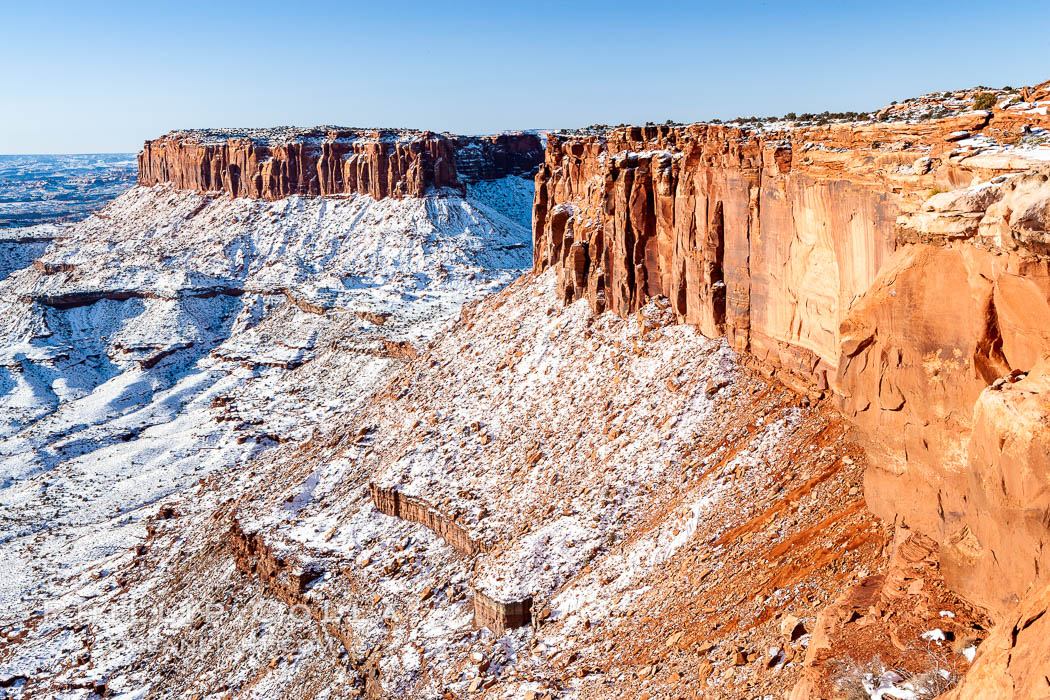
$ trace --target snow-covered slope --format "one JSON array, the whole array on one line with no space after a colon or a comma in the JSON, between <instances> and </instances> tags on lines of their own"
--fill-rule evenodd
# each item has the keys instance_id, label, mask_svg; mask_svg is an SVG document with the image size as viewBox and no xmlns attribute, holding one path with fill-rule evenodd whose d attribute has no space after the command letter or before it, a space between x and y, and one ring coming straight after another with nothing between
<instances>
[{"instance_id":1,"label":"snow-covered slope","mask_svg":"<svg viewBox=\"0 0 1050 700\"><path fill-rule=\"evenodd\" d=\"M610 697L644 679L670 698L704 686L706 697L739 698L759 665L764 675L750 697L781 693L794 679L807 638L781 642L770 607L804 617L837 592L833 570L841 555L868 566L884 535L859 506L860 459L840 420L744 370L727 346L671 321L666 302L652 301L636 319L593 314L583 300L563 308L552 271L523 278L467 310L412 361L381 369L355 389L347 386L358 366L325 355L283 375L288 379L214 408L216 419L235 414L241 424L270 418L250 410L264 393L312 393L314 405L340 404L312 424L308 440L275 445L236 469L218 469L164 501L170 509L142 509L149 533L137 551L125 551L58 584L67 595L11 633L26 635L0 673L26 676L38 689L101 682L116 696L348 697L440 698L447 692L495 697ZM533 596L533 624L495 633L472 625L481 594L502 602ZM377 510L374 489L390 488L426 507L431 527ZM48 661L81 647L91 656L57 668ZM737 648L758 659L745 667L733 661Z\"/></svg>"},{"instance_id":2,"label":"snow-covered slope","mask_svg":"<svg viewBox=\"0 0 1050 700\"><path fill-rule=\"evenodd\" d=\"M669 300L654 297L629 318L595 313L583 299L564 306L554 270L517 277L528 262L530 183L510 180L469 187L466 194L378 202L365 196L262 202L136 187L99 214L42 242L22 233L9 239L27 262L0 282L0 560L9 565L0 584L0 697L393 697L582 698L633 697L641 686L657 697L781 697L800 675L816 612L852 583L879 572L889 533L864 509L859 486L865 460L840 417L749 370L727 344L675 323ZM957 600L941 608L972 620Z\"/></svg>"},{"instance_id":3,"label":"snow-covered slope","mask_svg":"<svg viewBox=\"0 0 1050 700\"><path fill-rule=\"evenodd\" d=\"M78 610L108 571L130 557L146 535L146 518L211 475L240 468L282 442L301 440L355 403L423 340L446 324L464 303L504 286L530 265L530 231L522 222L531 205L531 182L509 178L486 184L479 197L451 195L377 201L364 194L342 198L289 198L274 202L206 196L162 187L135 187L86 220L47 237L11 234L2 240L9 269L0 269L0 555L6 574L0 578L0 623L5 631L20 629L37 614ZM59 657L25 661L24 644L0 650L0 681L25 675L24 662L54 671Z\"/></svg>"}]
</instances>

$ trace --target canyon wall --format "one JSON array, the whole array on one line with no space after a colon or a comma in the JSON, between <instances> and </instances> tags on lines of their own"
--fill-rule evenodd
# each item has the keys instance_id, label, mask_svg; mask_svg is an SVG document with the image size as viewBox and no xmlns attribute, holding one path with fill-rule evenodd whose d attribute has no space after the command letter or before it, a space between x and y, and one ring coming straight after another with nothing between
<instances>
[{"instance_id":1,"label":"canyon wall","mask_svg":"<svg viewBox=\"0 0 1050 700\"><path fill-rule=\"evenodd\" d=\"M708 335L726 334L734 348L758 358L792 384L827 391L839 361L839 324L851 302L868 289L897 246L896 219L901 213L918 209L931 189L953 189L974 179L1025 169L1029 164L1018 158L956 154L948 135L990 128L989 112L973 112L925 124L844 124L783 131L752 131L720 125L630 127L601 132L549 136L546 160L538 175L534 219L534 265L538 271L557 264L566 301L585 295L595 308L623 314L637 310L651 294L667 295L681 321L696 324Z\"/></svg>"},{"instance_id":2,"label":"canyon wall","mask_svg":"<svg viewBox=\"0 0 1050 700\"><path fill-rule=\"evenodd\" d=\"M146 143L138 156L140 185L171 183L177 188L206 192L222 191L232 196L275 200L291 195L318 196L363 193L378 198L422 197L428 190L447 188L462 191L467 183L512 175L531 176L542 159L542 143L535 134L513 133L479 137L454 136L423 131L349 129L330 127L310 129L208 130L176 131Z\"/></svg>"},{"instance_id":3,"label":"canyon wall","mask_svg":"<svg viewBox=\"0 0 1050 700\"><path fill-rule=\"evenodd\" d=\"M556 268L564 301L587 298L596 311L633 314L653 295L667 296L680 322L695 324L706 336L724 335L747 363L804 393L829 397L858 428L874 463L865 480L868 505L879 517L915 528L939 543L943 570L953 588L1001 620L1050 578L1050 423L1050 394L1045 380L1050 344L1050 172L1037 152L1021 147L1030 134L1046 134L1046 110L996 109L925 121L851 123L749 130L725 125L658 126L599 129L549 136L545 162L538 172L534 216L534 269Z\"/></svg>"}]
</instances>

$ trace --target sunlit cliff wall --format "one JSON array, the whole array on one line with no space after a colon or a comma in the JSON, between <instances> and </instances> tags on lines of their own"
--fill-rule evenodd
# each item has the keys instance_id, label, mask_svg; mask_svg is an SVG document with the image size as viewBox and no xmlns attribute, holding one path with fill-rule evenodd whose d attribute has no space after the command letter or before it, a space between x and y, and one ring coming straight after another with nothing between
<instances>
[{"instance_id":1,"label":"sunlit cliff wall","mask_svg":"<svg viewBox=\"0 0 1050 700\"><path fill-rule=\"evenodd\" d=\"M1046 458L1050 411L1046 372L1050 338L1050 182L1031 151L1003 146L1048 125L1046 116L992 110L917 123L873 122L756 130L717 125L631 127L550 135L534 204L534 269L557 268L564 301L586 298L595 309L630 315L651 295L667 296L681 322L695 324L708 336L724 335L747 363L810 395L829 397L858 428L874 462L867 478L867 500L875 514L918 528L938 540L946 575L956 590L1000 617L1050 577L1050 461Z\"/></svg>"}]
</instances>

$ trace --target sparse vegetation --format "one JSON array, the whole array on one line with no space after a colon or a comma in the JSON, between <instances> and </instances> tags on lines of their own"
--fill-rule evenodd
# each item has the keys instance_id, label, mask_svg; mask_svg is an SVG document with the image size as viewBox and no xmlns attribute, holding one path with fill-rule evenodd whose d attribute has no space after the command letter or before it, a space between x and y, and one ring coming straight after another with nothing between
<instances>
[{"instance_id":1,"label":"sparse vegetation","mask_svg":"<svg viewBox=\"0 0 1050 700\"><path fill-rule=\"evenodd\" d=\"M958 683L959 677L958 670L953 666L947 667L931 653L929 669L921 672L914 672L901 668L886 668L877 657L863 667L850 663L841 663L835 685L847 700L869 700L872 696L872 691L877 692L880 685L880 679L911 694L910 696L928 700L938 697L952 688ZM885 697L898 697L894 694L885 694Z\"/></svg>"},{"instance_id":2,"label":"sparse vegetation","mask_svg":"<svg viewBox=\"0 0 1050 700\"><path fill-rule=\"evenodd\" d=\"M754 115L748 116L740 116L723 122L729 124L763 124L784 121L808 123L823 125L840 121L855 121L874 118L873 113L852 111L836 112L825 111L821 113L803 113L789 112L782 116L774 116L759 117ZM710 120L710 123L723 123L719 120Z\"/></svg>"},{"instance_id":3,"label":"sparse vegetation","mask_svg":"<svg viewBox=\"0 0 1050 700\"><path fill-rule=\"evenodd\" d=\"M983 110L991 109L995 105L996 97L993 93L984 92L978 94L974 103L974 109Z\"/></svg>"}]
</instances>

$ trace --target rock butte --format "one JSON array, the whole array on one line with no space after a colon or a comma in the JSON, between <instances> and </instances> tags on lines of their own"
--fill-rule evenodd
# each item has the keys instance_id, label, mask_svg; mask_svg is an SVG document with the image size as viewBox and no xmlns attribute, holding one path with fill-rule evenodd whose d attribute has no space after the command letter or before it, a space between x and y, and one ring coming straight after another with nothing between
<instances>
[{"instance_id":1,"label":"rock butte","mask_svg":"<svg viewBox=\"0 0 1050 700\"><path fill-rule=\"evenodd\" d=\"M234 196L277 200L293 194L320 196L361 193L380 198L421 197L431 188L451 188L461 192L467 182L531 174L542 157L542 144L536 134L510 133L481 137L455 136L424 131L351 129L339 127L319 127L311 129L205 130L174 131L158 139L146 142L138 156L140 185L171 183L178 188L206 192L222 191Z\"/></svg>"}]
</instances>

